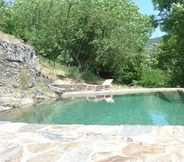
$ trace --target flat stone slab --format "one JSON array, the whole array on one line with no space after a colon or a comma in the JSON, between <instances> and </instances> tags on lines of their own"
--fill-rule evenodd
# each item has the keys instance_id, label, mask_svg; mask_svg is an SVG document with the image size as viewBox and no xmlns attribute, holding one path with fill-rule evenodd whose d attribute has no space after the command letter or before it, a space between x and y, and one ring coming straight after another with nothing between
<instances>
[{"instance_id":1,"label":"flat stone slab","mask_svg":"<svg viewBox=\"0 0 184 162\"><path fill-rule=\"evenodd\" d=\"M122 162L126 161L131 162L152 162L161 161L165 162L170 161L177 162L184 161L184 126L146 126L136 125L134 126L130 125L110 126L88 125L48 125L34 124L20 123L0 122L0 162L6 162L10 161L14 162L33 162L37 161L52 162L107 162L111 161L116 162Z\"/></svg>"},{"instance_id":2,"label":"flat stone slab","mask_svg":"<svg viewBox=\"0 0 184 162\"><path fill-rule=\"evenodd\" d=\"M121 135L126 136L134 136L144 134L150 134L152 130L152 126L143 126L139 125L135 126L126 125L122 128L121 133Z\"/></svg>"}]
</instances>

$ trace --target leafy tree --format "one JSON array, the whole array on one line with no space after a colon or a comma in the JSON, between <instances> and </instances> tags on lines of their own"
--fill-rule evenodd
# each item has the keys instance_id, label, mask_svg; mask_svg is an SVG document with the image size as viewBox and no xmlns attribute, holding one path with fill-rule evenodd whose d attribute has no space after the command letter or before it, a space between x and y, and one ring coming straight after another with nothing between
<instances>
[{"instance_id":1,"label":"leafy tree","mask_svg":"<svg viewBox=\"0 0 184 162\"><path fill-rule=\"evenodd\" d=\"M7 9L10 14L6 16L9 23L7 32L21 38L27 42L31 43L36 49L37 53L53 61L62 61L62 63L67 63L73 66L78 66L81 73L87 69L92 72L105 73L105 77L112 77L119 82L129 83L140 78L141 64L143 58L142 51L151 30L150 17L142 15L138 11L138 7L128 0L105 0L101 1L91 0L65 0L61 1L55 0L16 0L14 4ZM5 24L0 26L5 31Z\"/></svg>"},{"instance_id":2,"label":"leafy tree","mask_svg":"<svg viewBox=\"0 0 184 162\"><path fill-rule=\"evenodd\" d=\"M158 65L159 68L165 70L170 77L169 82L171 86L184 86L184 80L183 82L184 74L184 57L183 53L184 47L184 39L183 41L184 34L183 27L184 29L184 24L183 20L184 14L183 12L184 8L184 1L182 0L162 1L164 0L152 0L155 4L156 8L160 10L160 14L162 17L162 26L163 30L168 34L163 38L163 43L160 45L159 50L157 55Z\"/></svg>"},{"instance_id":3,"label":"leafy tree","mask_svg":"<svg viewBox=\"0 0 184 162\"><path fill-rule=\"evenodd\" d=\"M166 70L162 68L159 68L158 63L158 56L157 58L159 51L160 53L160 43L154 43L146 48L144 52L144 59L142 63L142 69L141 78L139 82L140 85L146 87L166 87L168 86L169 78L170 78Z\"/></svg>"},{"instance_id":4,"label":"leafy tree","mask_svg":"<svg viewBox=\"0 0 184 162\"><path fill-rule=\"evenodd\" d=\"M123 82L128 84L132 82L133 79L137 80L140 74L139 73L141 69L140 65L143 57L141 52L148 38L148 32L150 29L148 24L149 18L142 15L138 12L138 7L127 1L122 2L120 1L114 1L109 1L108 5L104 2L100 8L103 9L98 15L100 22L100 27L98 31L100 39L94 41L95 45L97 48L95 61L90 62L90 66L94 71L98 72L105 77L113 77L117 81L121 83Z\"/></svg>"},{"instance_id":5,"label":"leafy tree","mask_svg":"<svg viewBox=\"0 0 184 162\"><path fill-rule=\"evenodd\" d=\"M8 32L12 30L11 15L12 12L11 7L12 4L10 0L9 2L6 0L0 0L0 16L1 14L0 23L0 30L4 30L3 31L8 33Z\"/></svg>"},{"instance_id":6,"label":"leafy tree","mask_svg":"<svg viewBox=\"0 0 184 162\"><path fill-rule=\"evenodd\" d=\"M146 68L148 67L144 68L142 73L140 83L142 86L149 87L165 87L167 86L166 81L167 83L166 76L164 75L164 71L160 70L162 69L155 68L157 69L151 68Z\"/></svg>"},{"instance_id":7,"label":"leafy tree","mask_svg":"<svg viewBox=\"0 0 184 162\"><path fill-rule=\"evenodd\" d=\"M161 13L159 14L167 12L171 12L172 8L171 10L172 7L172 4L175 3L176 4L177 3L181 3L184 1L182 0L152 0L154 6L157 11L158 9Z\"/></svg>"}]
</instances>

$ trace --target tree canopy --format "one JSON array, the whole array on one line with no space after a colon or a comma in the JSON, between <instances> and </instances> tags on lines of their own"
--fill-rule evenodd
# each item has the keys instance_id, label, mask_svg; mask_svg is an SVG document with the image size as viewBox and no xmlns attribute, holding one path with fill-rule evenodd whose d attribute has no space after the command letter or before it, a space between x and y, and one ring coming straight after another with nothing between
<instances>
[{"instance_id":1,"label":"tree canopy","mask_svg":"<svg viewBox=\"0 0 184 162\"><path fill-rule=\"evenodd\" d=\"M0 13L5 13L3 10L6 9L6 15L4 16L0 25L0 29L7 33L13 34L34 46L38 54L43 56L51 60L72 66L78 66L81 73L87 70L93 73L97 73L105 77L111 77L115 80L121 83L130 83L134 80L138 80L141 72L141 63L144 56L142 53L144 47L149 37L149 34L152 29L150 22L150 17L143 15L138 11L138 7L132 2L128 0L104 0L100 1L92 0L64 0L60 1L56 0L15 0L14 5L1 7ZM1 4L5 0L0 0Z\"/></svg>"},{"instance_id":2,"label":"tree canopy","mask_svg":"<svg viewBox=\"0 0 184 162\"><path fill-rule=\"evenodd\" d=\"M156 9L159 9L161 18L162 18L162 28L167 34L164 36L163 41L158 49L156 56L158 61L158 67L161 69L165 70L165 71L170 77L169 81L169 85L174 86L184 86L184 79L183 81L184 75L184 52L183 54L184 48L184 39L183 41L184 34L184 30L183 32L184 26L184 11L183 13L184 7L184 1L182 0L173 0L169 1L159 0L153 0L154 5L155 3Z\"/></svg>"}]
</instances>

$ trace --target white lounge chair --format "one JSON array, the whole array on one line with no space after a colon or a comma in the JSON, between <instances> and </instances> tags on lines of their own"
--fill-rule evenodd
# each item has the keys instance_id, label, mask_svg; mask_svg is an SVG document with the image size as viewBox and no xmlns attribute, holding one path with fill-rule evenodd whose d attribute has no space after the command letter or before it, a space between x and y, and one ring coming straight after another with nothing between
<instances>
[{"instance_id":1,"label":"white lounge chair","mask_svg":"<svg viewBox=\"0 0 184 162\"><path fill-rule=\"evenodd\" d=\"M113 79L107 79L103 82L102 86L104 91L105 90L106 90L107 87L109 89L112 88L112 83ZM95 91L96 91L98 86L101 86L99 85L86 85L86 91L87 91L89 87L93 87L91 89Z\"/></svg>"},{"instance_id":2,"label":"white lounge chair","mask_svg":"<svg viewBox=\"0 0 184 162\"><path fill-rule=\"evenodd\" d=\"M106 79L102 85L104 90L107 88L105 87L112 88L112 83L113 79Z\"/></svg>"}]
</instances>

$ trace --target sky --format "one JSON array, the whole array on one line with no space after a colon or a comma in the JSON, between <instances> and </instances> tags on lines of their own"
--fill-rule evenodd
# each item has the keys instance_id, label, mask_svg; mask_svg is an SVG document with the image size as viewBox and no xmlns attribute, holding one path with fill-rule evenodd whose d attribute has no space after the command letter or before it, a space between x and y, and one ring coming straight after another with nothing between
<instances>
[{"instance_id":1,"label":"sky","mask_svg":"<svg viewBox=\"0 0 184 162\"><path fill-rule=\"evenodd\" d=\"M158 11L154 11L154 6L153 8L152 0L132 0L132 2L133 2L139 7L139 11L143 14L151 15L156 14L158 14ZM159 30L161 29L157 28L154 33L153 33L151 37L153 38L158 37L164 35L164 33Z\"/></svg>"}]
</instances>

